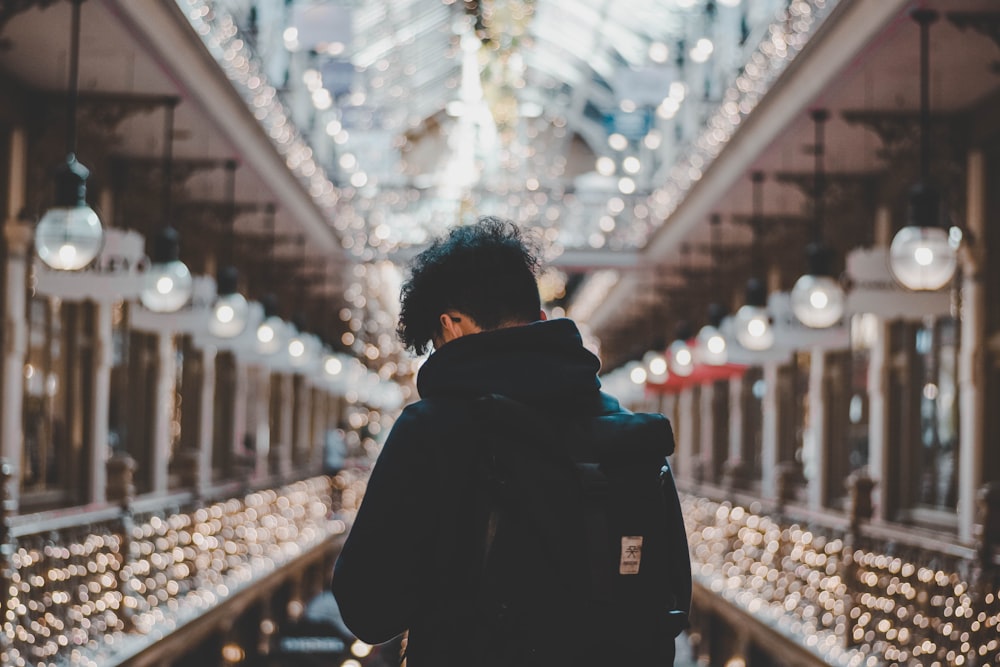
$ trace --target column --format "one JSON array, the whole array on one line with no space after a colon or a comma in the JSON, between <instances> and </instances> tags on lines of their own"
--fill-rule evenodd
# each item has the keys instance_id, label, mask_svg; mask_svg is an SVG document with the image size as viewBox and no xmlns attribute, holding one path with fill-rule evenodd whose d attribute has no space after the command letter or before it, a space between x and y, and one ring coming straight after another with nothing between
<instances>
[{"instance_id":1,"label":"column","mask_svg":"<svg viewBox=\"0 0 1000 667\"><path fill-rule=\"evenodd\" d=\"M808 402L809 408L809 422L806 442L804 443L803 470L807 486L806 490L808 506L813 509L821 509L826 503L829 493L828 483L826 471L829 464L829 447L827 422L829 418L829 402L831 397L827 395L827 356L823 349L814 349L810 357Z\"/></svg>"},{"instance_id":2,"label":"column","mask_svg":"<svg viewBox=\"0 0 1000 667\"><path fill-rule=\"evenodd\" d=\"M675 435L677 439L678 459L678 466L681 476L689 481L702 482L702 476L698 454L700 419L698 401L698 386L690 385L680 391L677 401L677 422L675 426Z\"/></svg>"},{"instance_id":3,"label":"column","mask_svg":"<svg viewBox=\"0 0 1000 667\"><path fill-rule=\"evenodd\" d=\"M312 421L311 434L311 439L308 464L311 471L323 471L324 446L325 448L328 417L330 402L327 392L319 387L313 387L312 392L312 406L311 417Z\"/></svg>"},{"instance_id":4,"label":"column","mask_svg":"<svg viewBox=\"0 0 1000 667\"><path fill-rule=\"evenodd\" d=\"M763 378L765 385L765 392L762 401L761 478L761 497L767 499L777 499L777 475L779 460L779 388L780 362L774 361L767 361L763 367Z\"/></svg>"},{"instance_id":5,"label":"column","mask_svg":"<svg viewBox=\"0 0 1000 667\"><path fill-rule=\"evenodd\" d=\"M728 446L728 420L727 413L729 394L728 386L723 382L710 382L700 386L700 463L706 480L713 484L719 484Z\"/></svg>"},{"instance_id":6,"label":"column","mask_svg":"<svg viewBox=\"0 0 1000 667\"><path fill-rule=\"evenodd\" d=\"M270 454L269 469L271 474L283 477L290 475L292 468L292 460L294 397L293 376L286 373L273 373L272 378L272 423L273 427Z\"/></svg>"},{"instance_id":7,"label":"column","mask_svg":"<svg viewBox=\"0 0 1000 667\"><path fill-rule=\"evenodd\" d=\"M26 296L26 276L28 257L34 230L19 217L24 206L26 169L26 138L22 128L15 128L10 134L9 176L7 187L8 206L4 230L7 253L5 258L3 332L4 345L2 367L3 380L0 389L0 456L10 467L9 496L6 500L12 513L17 511L21 473L20 468L23 452L23 428L22 417L23 401L24 363L27 351Z\"/></svg>"},{"instance_id":8,"label":"column","mask_svg":"<svg viewBox=\"0 0 1000 667\"><path fill-rule=\"evenodd\" d=\"M270 382L271 374L267 368L258 366L250 369L249 380L252 390L251 394L252 398L248 407L251 415L248 426L252 431L254 445L255 461L254 476L259 479L267 477L270 446L271 446L270 427L270 399L271 391Z\"/></svg>"},{"instance_id":9,"label":"column","mask_svg":"<svg viewBox=\"0 0 1000 667\"><path fill-rule=\"evenodd\" d=\"M150 450L147 460L150 466L151 492L155 494L165 494L168 489L168 478L170 455L170 425L174 400L173 396L176 380L176 370L175 351L171 333L162 330L153 334L154 364L155 371L149 428L150 440L147 444Z\"/></svg>"},{"instance_id":10,"label":"column","mask_svg":"<svg viewBox=\"0 0 1000 667\"><path fill-rule=\"evenodd\" d=\"M216 362L217 352L215 347L206 346L199 354L201 370L199 387L197 393L198 417L195 443L196 447L195 488L200 498L205 493L211 482L212 477L214 410L214 397L216 389Z\"/></svg>"},{"instance_id":11,"label":"column","mask_svg":"<svg viewBox=\"0 0 1000 667\"><path fill-rule=\"evenodd\" d=\"M213 435L216 351L214 347L196 348L187 337L185 341L182 393L184 404L181 414L182 424L181 434L182 440L182 484L192 489L198 498L205 494L211 480L212 442Z\"/></svg>"},{"instance_id":12,"label":"column","mask_svg":"<svg viewBox=\"0 0 1000 667\"><path fill-rule=\"evenodd\" d=\"M233 454L232 460L235 465L231 468L241 479L248 481L254 470L256 465L254 460L253 443L248 437L253 435L249 428L248 414L249 406L248 398L249 384L251 376L248 365L242 362L239 356L233 353L233 410L231 450Z\"/></svg>"},{"instance_id":13,"label":"column","mask_svg":"<svg viewBox=\"0 0 1000 667\"><path fill-rule=\"evenodd\" d=\"M106 501L107 473L109 420L110 416L113 331L112 322L112 304L102 300L93 303L92 364L89 390L93 414L89 422L88 481L87 500L91 503L102 503Z\"/></svg>"},{"instance_id":14,"label":"column","mask_svg":"<svg viewBox=\"0 0 1000 667\"><path fill-rule=\"evenodd\" d=\"M986 248L981 247L985 240L985 198L986 186L985 159L982 151L976 150L969 153L967 164L967 230L971 237L969 243L981 245L968 248L961 254L962 290L961 336L959 354L959 405L958 500L957 507L959 540L970 544L974 539L973 530L976 520L976 495L983 482L986 390L984 379L985 295L981 263L987 256Z\"/></svg>"},{"instance_id":15,"label":"column","mask_svg":"<svg viewBox=\"0 0 1000 667\"><path fill-rule=\"evenodd\" d=\"M297 373L293 378L294 396L293 453L293 468L297 470L302 468L308 463L311 435L311 388L307 377Z\"/></svg>"},{"instance_id":16,"label":"column","mask_svg":"<svg viewBox=\"0 0 1000 667\"><path fill-rule=\"evenodd\" d=\"M887 520L889 516L885 487L889 465L889 427L891 421L888 414L890 402L888 397L891 354L890 325L884 318L877 318L877 333L870 352L867 383L869 396L869 422L868 426L869 452L869 474L875 485L872 493L874 509L872 514L878 519Z\"/></svg>"},{"instance_id":17,"label":"column","mask_svg":"<svg viewBox=\"0 0 1000 667\"><path fill-rule=\"evenodd\" d=\"M746 393L747 393L745 374L730 378L728 385L729 399L727 453L724 469L724 486L729 489L743 488L746 482L746 474L747 462L744 454L746 440L751 436L745 432Z\"/></svg>"}]
</instances>

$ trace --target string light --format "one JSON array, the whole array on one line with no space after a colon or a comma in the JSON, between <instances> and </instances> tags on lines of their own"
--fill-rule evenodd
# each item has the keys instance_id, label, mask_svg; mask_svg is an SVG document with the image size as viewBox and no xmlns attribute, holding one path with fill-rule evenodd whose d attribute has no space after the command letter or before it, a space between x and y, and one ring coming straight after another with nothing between
<instances>
[{"instance_id":1,"label":"string light","mask_svg":"<svg viewBox=\"0 0 1000 667\"><path fill-rule=\"evenodd\" d=\"M21 667L39 664L74 664L96 666L112 663L199 616L325 540L346 530L344 520L329 518L336 487L356 489L346 508L349 514L357 510L359 480L330 481L326 476L211 504L190 512L163 516L155 514L137 518L128 533L122 533L120 521L74 527L61 533L55 545L47 534L22 537L11 555L8 597L0 619L4 641L0 650L0 664Z\"/></svg>"},{"instance_id":2,"label":"string light","mask_svg":"<svg viewBox=\"0 0 1000 667\"><path fill-rule=\"evenodd\" d=\"M799 524L778 522L768 515L733 504L688 496L682 500L695 580L777 631L791 641L804 646L832 665L861 666L873 656L881 664L995 664L1000 658L1000 581L986 577L983 596L975 598L962 559L860 538L852 549L847 546L843 535L831 530L815 531Z\"/></svg>"}]
</instances>

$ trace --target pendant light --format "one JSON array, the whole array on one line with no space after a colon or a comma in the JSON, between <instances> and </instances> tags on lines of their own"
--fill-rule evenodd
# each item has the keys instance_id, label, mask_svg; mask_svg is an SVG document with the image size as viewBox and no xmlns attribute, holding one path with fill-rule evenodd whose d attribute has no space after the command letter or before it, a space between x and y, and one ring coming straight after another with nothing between
<instances>
[{"instance_id":1,"label":"pendant light","mask_svg":"<svg viewBox=\"0 0 1000 667\"><path fill-rule=\"evenodd\" d=\"M767 310L767 288L761 277L763 270L760 244L762 232L762 186L764 179L764 172L756 171L751 176L753 187L753 211L751 224L753 229L752 250L752 264L753 276L747 281L745 305L738 310L734 318L735 331L738 342L747 350L760 351L768 349L773 345L774 335L769 314Z\"/></svg>"},{"instance_id":2,"label":"pendant light","mask_svg":"<svg viewBox=\"0 0 1000 667\"><path fill-rule=\"evenodd\" d=\"M164 149L162 172L162 189L163 215L162 226L153 237L150 258L153 263L144 276L140 300L145 307L155 312L175 312L184 306L190 298L193 290L193 280L187 266L179 260L179 237L175 228L171 225L172 165L172 153L174 110L178 100L174 99L168 103L165 110Z\"/></svg>"},{"instance_id":3,"label":"pendant light","mask_svg":"<svg viewBox=\"0 0 1000 667\"><path fill-rule=\"evenodd\" d=\"M666 356L663 351L666 343L662 339L654 342L651 350L647 351L643 357L642 362L645 369L648 381L657 384L663 384L669 377L668 362Z\"/></svg>"},{"instance_id":4,"label":"pendant light","mask_svg":"<svg viewBox=\"0 0 1000 667\"><path fill-rule=\"evenodd\" d=\"M297 311L293 319L293 323L287 345L287 350L291 364L296 367L303 367L309 360L309 342L305 335L305 316L303 310L303 295L304 289L300 289L297 293ZM305 269L307 265L307 251L304 234L297 239L302 255L302 268Z\"/></svg>"},{"instance_id":5,"label":"pendant light","mask_svg":"<svg viewBox=\"0 0 1000 667\"><path fill-rule=\"evenodd\" d=\"M228 262L217 271L217 295L209 321L208 327L211 334L221 338L233 338L242 333L246 327L249 311L247 300L238 292L238 271L232 263L233 246L235 241L235 173L237 163L229 160L226 164L227 173L228 209L227 213L228 235L226 253Z\"/></svg>"},{"instance_id":6,"label":"pendant light","mask_svg":"<svg viewBox=\"0 0 1000 667\"><path fill-rule=\"evenodd\" d=\"M677 328L677 333L675 339L668 348L668 353L669 367L671 372L680 377L687 377L691 375L694 369L694 353L688 342L691 335L691 330L690 325L686 322L681 322Z\"/></svg>"},{"instance_id":7,"label":"pendant light","mask_svg":"<svg viewBox=\"0 0 1000 667\"><path fill-rule=\"evenodd\" d=\"M692 334L690 325L685 319L677 324L675 339L667 349L667 355L670 372L680 377L688 377L694 370L694 352L687 342ZM690 245L683 243L680 250L680 262L682 274L688 282L694 274L690 265Z\"/></svg>"},{"instance_id":8,"label":"pendant light","mask_svg":"<svg viewBox=\"0 0 1000 667\"><path fill-rule=\"evenodd\" d=\"M100 252L103 241L103 232L100 219L86 201L86 181L90 174L89 170L76 159L76 115L78 96L81 0L72 0L71 39L69 58L69 83L67 103L67 153L65 161L57 170L55 176L55 204L43 215L35 229L35 247L40 260L51 268L59 270L78 270L87 266Z\"/></svg>"},{"instance_id":9,"label":"pendant light","mask_svg":"<svg viewBox=\"0 0 1000 667\"><path fill-rule=\"evenodd\" d=\"M725 364L728 358L726 340L719 330L725 311L724 307L713 301L708 308L708 323L701 328L696 336L695 349L695 355L698 363L716 366ZM709 293L713 293L714 272L718 269L720 259L721 239L721 216L713 214L710 219L710 226L711 232L709 249L712 266L710 277Z\"/></svg>"},{"instance_id":10,"label":"pendant light","mask_svg":"<svg viewBox=\"0 0 1000 667\"><path fill-rule=\"evenodd\" d=\"M261 300L264 311L264 319L258 327L256 332L257 350L260 354L269 355L276 353L283 347L286 334L286 325L278 314L278 305L276 296L272 293L268 293ZM268 216L266 225L271 235L268 265L264 273L270 278L272 265L275 260L275 249L278 241L275 223L275 204L268 204L266 210Z\"/></svg>"},{"instance_id":11,"label":"pendant light","mask_svg":"<svg viewBox=\"0 0 1000 667\"><path fill-rule=\"evenodd\" d=\"M814 202L812 240L807 249L808 272L796 281L790 296L792 310L799 321L810 328L827 328L839 321L843 315L845 298L844 291L832 274L832 250L824 243L823 224L825 181L823 161L825 151L824 136L824 126L829 117L828 110L818 109L811 112L815 130L815 169L813 198Z\"/></svg>"},{"instance_id":12,"label":"pendant light","mask_svg":"<svg viewBox=\"0 0 1000 667\"><path fill-rule=\"evenodd\" d=\"M937 11L921 9L912 11L911 16L920 26L920 181L911 187L909 195L908 224L897 233L891 242L889 254L890 268L895 279L909 290L932 291L944 287L954 275L957 265L956 249L940 219L940 196L929 177L930 159L929 62L929 32L931 23L937 20Z\"/></svg>"}]
</instances>

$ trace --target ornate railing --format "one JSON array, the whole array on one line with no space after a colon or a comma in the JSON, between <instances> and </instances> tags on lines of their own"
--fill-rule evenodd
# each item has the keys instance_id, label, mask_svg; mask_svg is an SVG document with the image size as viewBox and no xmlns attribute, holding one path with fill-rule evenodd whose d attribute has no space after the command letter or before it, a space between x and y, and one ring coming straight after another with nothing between
<instances>
[{"instance_id":1,"label":"ornate railing","mask_svg":"<svg viewBox=\"0 0 1000 667\"><path fill-rule=\"evenodd\" d=\"M8 592L0 634L0 664L20 667L39 664L107 666L121 662L226 601L226 599L346 531L346 524L332 515L334 487L328 477L318 477L274 489L258 491L183 511L148 511L133 517L128 508L105 508L58 519L40 532L29 525L7 526L0 567L0 583Z\"/></svg>"},{"instance_id":2,"label":"ornate railing","mask_svg":"<svg viewBox=\"0 0 1000 667\"><path fill-rule=\"evenodd\" d=\"M992 544L979 549L924 538L916 532L817 514L795 518L793 510L781 506L766 514L759 503L717 501L689 494L683 501L696 582L824 662L835 665L921 664L982 665L1000 663L1000 572Z\"/></svg>"}]
</instances>

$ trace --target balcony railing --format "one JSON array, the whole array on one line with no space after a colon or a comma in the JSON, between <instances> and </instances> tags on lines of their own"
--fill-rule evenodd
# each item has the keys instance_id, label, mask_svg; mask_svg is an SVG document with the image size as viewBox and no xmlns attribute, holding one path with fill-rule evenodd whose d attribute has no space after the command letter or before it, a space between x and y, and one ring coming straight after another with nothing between
<instances>
[{"instance_id":1,"label":"balcony railing","mask_svg":"<svg viewBox=\"0 0 1000 667\"><path fill-rule=\"evenodd\" d=\"M0 665L63 664L105 666L119 663L143 651L163 637L187 625L279 569L322 549L346 531L346 524L333 513L338 490L328 477L317 477L272 489L260 490L180 511L146 510L134 516L131 504L51 517L33 524L4 517L0 572L0 584L7 593L0 633Z\"/></svg>"},{"instance_id":2,"label":"balcony railing","mask_svg":"<svg viewBox=\"0 0 1000 667\"><path fill-rule=\"evenodd\" d=\"M820 660L833 665L914 664L982 665L1000 662L1000 568L993 544L987 538L978 550L904 528L867 523L863 511L852 518L777 505L769 509L751 498L729 501L706 499L703 486L697 495L687 495L683 501L696 583L717 595Z\"/></svg>"}]
</instances>

